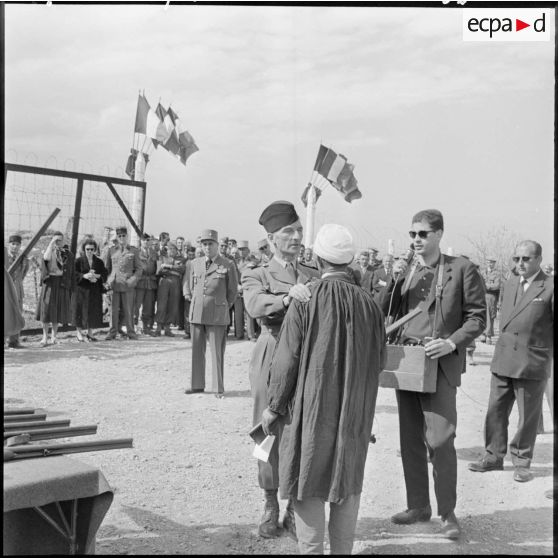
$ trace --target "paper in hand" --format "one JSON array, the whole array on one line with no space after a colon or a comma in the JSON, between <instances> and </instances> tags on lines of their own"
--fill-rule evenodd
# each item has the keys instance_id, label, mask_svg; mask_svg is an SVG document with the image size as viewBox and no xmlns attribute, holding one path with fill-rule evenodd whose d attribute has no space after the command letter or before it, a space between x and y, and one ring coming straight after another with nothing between
<instances>
[{"instance_id":1,"label":"paper in hand","mask_svg":"<svg viewBox=\"0 0 558 558\"><path fill-rule=\"evenodd\" d=\"M262 461L267 462L272 448L275 440L275 436L271 435L266 437L260 444L256 444L252 455Z\"/></svg>"}]
</instances>

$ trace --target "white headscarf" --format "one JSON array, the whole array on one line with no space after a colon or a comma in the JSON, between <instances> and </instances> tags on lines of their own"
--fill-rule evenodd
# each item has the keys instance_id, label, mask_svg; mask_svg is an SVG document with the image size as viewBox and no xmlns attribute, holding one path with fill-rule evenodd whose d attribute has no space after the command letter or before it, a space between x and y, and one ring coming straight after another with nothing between
<instances>
[{"instance_id":1,"label":"white headscarf","mask_svg":"<svg viewBox=\"0 0 558 558\"><path fill-rule=\"evenodd\" d=\"M356 250L352 236L347 228L336 224L325 224L319 229L314 243L313 250L316 255L333 264L349 264L354 258Z\"/></svg>"}]
</instances>

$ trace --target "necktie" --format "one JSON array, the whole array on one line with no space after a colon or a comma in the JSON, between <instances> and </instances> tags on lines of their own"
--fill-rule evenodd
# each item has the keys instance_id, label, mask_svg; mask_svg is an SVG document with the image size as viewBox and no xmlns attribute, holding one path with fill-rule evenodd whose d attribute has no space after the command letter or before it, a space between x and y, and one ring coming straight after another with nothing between
<instances>
[{"instance_id":1,"label":"necktie","mask_svg":"<svg viewBox=\"0 0 558 558\"><path fill-rule=\"evenodd\" d=\"M287 266L287 270L292 279L294 285L296 283L297 279L297 274L294 266L293 263L288 263Z\"/></svg>"},{"instance_id":2,"label":"necktie","mask_svg":"<svg viewBox=\"0 0 558 558\"><path fill-rule=\"evenodd\" d=\"M212 262L211 259L207 259L206 262L206 271L208 270Z\"/></svg>"},{"instance_id":3,"label":"necktie","mask_svg":"<svg viewBox=\"0 0 558 558\"><path fill-rule=\"evenodd\" d=\"M519 282L518 289L516 294L516 298L515 303L517 304L521 299L525 291L525 286L527 283L523 277L521 277Z\"/></svg>"}]
</instances>

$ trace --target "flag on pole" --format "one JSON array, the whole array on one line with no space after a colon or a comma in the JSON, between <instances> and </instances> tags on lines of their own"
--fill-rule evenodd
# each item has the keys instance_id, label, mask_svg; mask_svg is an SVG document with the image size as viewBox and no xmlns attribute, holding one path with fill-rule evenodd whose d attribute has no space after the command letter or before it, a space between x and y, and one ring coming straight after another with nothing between
<instances>
[{"instance_id":1,"label":"flag on pole","mask_svg":"<svg viewBox=\"0 0 558 558\"><path fill-rule=\"evenodd\" d=\"M178 137L179 148L178 155L182 163L185 165L189 156L199 150L192 135L186 130L177 114L169 107L168 114L174 125L175 131Z\"/></svg>"},{"instance_id":2,"label":"flag on pole","mask_svg":"<svg viewBox=\"0 0 558 558\"><path fill-rule=\"evenodd\" d=\"M139 95L134 131L145 135L153 140L155 147L157 147L158 143L162 143L168 138L167 130L163 122L155 112L151 108L147 100L144 95Z\"/></svg>"},{"instance_id":3,"label":"flag on pole","mask_svg":"<svg viewBox=\"0 0 558 558\"><path fill-rule=\"evenodd\" d=\"M167 110L159 103L156 110L157 115L163 123L167 134L167 138L162 142L163 147L173 154L178 155L180 144L179 146L178 136L175 130L175 126Z\"/></svg>"},{"instance_id":4,"label":"flag on pole","mask_svg":"<svg viewBox=\"0 0 558 558\"><path fill-rule=\"evenodd\" d=\"M310 188L313 184L312 183L308 183L302 194L301 199L304 205L304 207L307 207L308 201L308 193ZM316 187L315 188L315 201L317 202L322 193L322 190Z\"/></svg>"},{"instance_id":5,"label":"flag on pole","mask_svg":"<svg viewBox=\"0 0 558 558\"><path fill-rule=\"evenodd\" d=\"M125 172L132 180L134 179L135 169L135 164L138 153L138 150L131 148L131 152L128 158L125 170Z\"/></svg>"},{"instance_id":6,"label":"flag on pole","mask_svg":"<svg viewBox=\"0 0 558 558\"><path fill-rule=\"evenodd\" d=\"M329 183L343 195L345 200L350 203L355 199L360 199L362 195L358 188L358 183L353 173L354 165L350 164L345 156L337 153L323 145L320 145L314 168L312 175L311 182L316 188L316 199L321 194L321 190ZM303 193L302 198L304 205L307 197L308 186Z\"/></svg>"}]
</instances>

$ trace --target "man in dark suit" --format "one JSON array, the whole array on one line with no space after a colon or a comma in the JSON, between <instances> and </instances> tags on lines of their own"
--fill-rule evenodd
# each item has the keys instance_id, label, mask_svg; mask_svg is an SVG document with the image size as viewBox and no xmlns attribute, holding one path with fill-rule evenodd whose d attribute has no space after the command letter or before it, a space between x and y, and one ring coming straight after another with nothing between
<instances>
[{"instance_id":1,"label":"man in dark suit","mask_svg":"<svg viewBox=\"0 0 558 558\"><path fill-rule=\"evenodd\" d=\"M377 300L384 312L397 319L420 306L421 311L399 331L396 341L401 344L423 344L427 357L438 359L436 391L432 393L396 390L399 415L401 454L407 495L407 509L392 516L392 522L399 524L409 524L430 519L432 512L429 499L427 451L432 463L434 483L439 515L442 519L442 533L446 538L455 539L460 536L461 530L454 511L456 505L457 461L454 443L457 419L456 404L456 390L461 382L461 375L465 368L466 346L484 330L486 312L485 293L481 277L473 264L464 258L447 256L441 253L439 246L444 230L443 216L437 209L422 210L414 216L409 234L414 243L415 258L411 266L402 258L393 265L394 277L390 277Z\"/></svg>"},{"instance_id":2,"label":"man in dark suit","mask_svg":"<svg viewBox=\"0 0 558 558\"><path fill-rule=\"evenodd\" d=\"M268 404L267 390L271 360L283 319L292 300L307 301L310 296L310 291L306 285L312 277L319 277L319 272L297 261L302 239L302 226L293 204L286 201L278 201L269 205L261 214L259 222L266 230L268 243L274 246L274 254L271 260L254 269L246 269L242 275L242 284L244 300L248 314L260 321L261 332L256 342L249 367L249 372L252 395L254 400L253 419L254 426L259 423ZM283 427L281 423L276 431L277 438L272 448L268 462L258 461L258 481L265 494L264 512L260 522L258 532L263 538L273 538L279 536L279 505L277 496L279 483L279 446ZM293 505L290 500L283 521L283 528L292 533L296 532Z\"/></svg>"},{"instance_id":3,"label":"man in dark suit","mask_svg":"<svg viewBox=\"0 0 558 558\"><path fill-rule=\"evenodd\" d=\"M370 258L368 250L363 250L359 253L357 261L351 268L357 283L360 286L368 292L372 293L372 286L374 269L370 264Z\"/></svg>"},{"instance_id":4,"label":"man in dark suit","mask_svg":"<svg viewBox=\"0 0 558 558\"><path fill-rule=\"evenodd\" d=\"M393 264L394 260L393 255L389 254L385 254L382 260L383 265L375 270L373 274L372 285L372 295L376 298L382 289L387 286L387 281L392 275Z\"/></svg>"},{"instance_id":5,"label":"man in dark suit","mask_svg":"<svg viewBox=\"0 0 558 558\"><path fill-rule=\"evenodd\" d=\"M510 453L515 470L513 479L521 483L532 479L530 468L537 432L537 428L542 409L543 395L550 370L553 353L553 299L554 289L553 280L540 269L542 258L542 249L539 243L527 240L519 243L513 256L518 276L512 275L504 285L500 322L500 332L491 365L492 374L488 407L485 424L485 455L479 462L469 463L469 470L477 472L483 472L503 469L503 460L507 450L509 416L515 400L518 404L519 422L517 432L510 444Z\"/></svg>"},{"instance_id":6,"label":"man in dark suit","mask_svg":"<svg viewBox=\"0 0 558 558\"><path fill-rule=\"evenodd\" d=\"M205 255L190 261L188 280L183 283L183 292L186 299L191 301L189 318L192 341L192 363L191 388L186 390L187 394L205 392L205 359L206 343L208 339L212 353L213 385L216 397L224 398L224 356L226 341L226 327L230 323L229 311L236 297L238 286L238 280L235 263L219 254L218 233L214 230L203 230L201 237L202 247Z\"/></svg>"}]
</instances>

